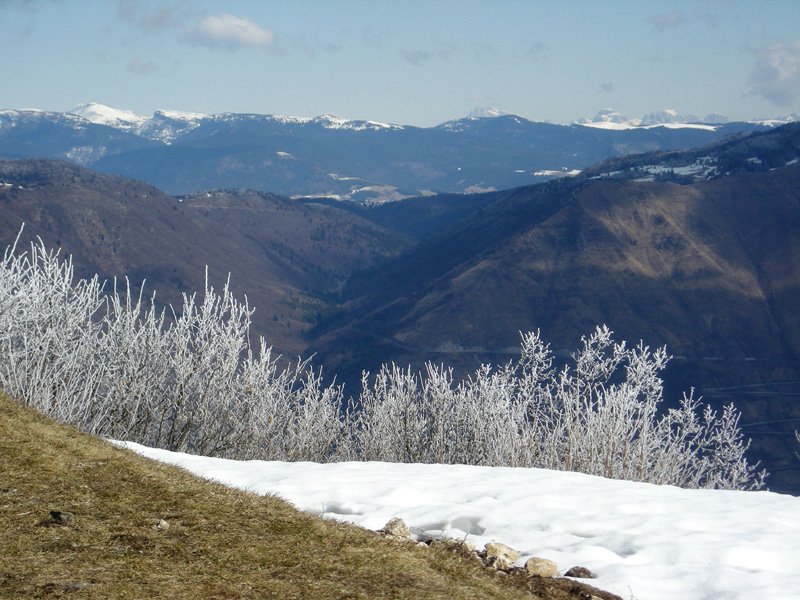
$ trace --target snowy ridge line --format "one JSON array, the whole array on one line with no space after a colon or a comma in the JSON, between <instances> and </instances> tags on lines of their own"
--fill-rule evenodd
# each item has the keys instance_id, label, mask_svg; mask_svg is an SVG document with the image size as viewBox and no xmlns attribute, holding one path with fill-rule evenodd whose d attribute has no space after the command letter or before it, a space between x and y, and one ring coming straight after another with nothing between
<instances>
[{"instance_id":1,"label":"snowy ridge line","mask_svg":"<svg viewBox=\"0 0 800 600\"><path fill-rule=\"evenodd\" d=\"M284 125L300 125L315 124L327 129L351 129L357 131L391 129L403 129L403 126L373 121L355 121L327 114L312 118L287 116L238 113L222 113L213 115L191 112L168 110L156 110L152 117L144 117L128 110L120 110L96 103L80 104L66 113L86 120L93 123L112 127L137 134L150 139L161 141L168 144L206 122L223 122L233 119L249 118L255 121L272 122Z\"/></svg>"},{"instance_id":2,"label":"snowy ridge line","mask_svg":"<svg viewBox=\"0 0 800 600\"><path fill-rule=\"evenodd\" d=\"M403 518L417 539L448 537L468 540L480 547L494 540L521 551L518 567L533 555L556 561L562 573L579 564L598 575L590 584L623 597L653 600L704 600L708 598L794 600L800 585L800 498L776 493L687 489L609 479L577 473L528 468L370 462L314 463L310 462L238 461L176 453L127 442L112 442L147 457L178 466L204 478L258 494L275 494L304 511L378 531L393 517Z\"/></svg>"},{"instance_id":3,"label":"snowy ridge line","mask_svg":"<svg viewBox=\"0 0 800 600\"><path fill-rule=\"evenodd\" d=\"M93 123L112 127L168 143L206 121L222 121L226 119L246 117L288 125L300 125L315 124L327 129L376 130L395 130L408 128L407 126L372 120L353 120L328 114L321 115L313 118L250 113L222 113L210 115L201 113L172 110L156 110L152 117L146 117L129 110L117 109L97 103L88 103L79 105L63 113L44 111L38 109L0 110L0 114L36 113L77 117ZM610 109L598 111L596 117L579 119L561 126L568 127L577 125L610 130L645 129L660 127L675 129L680 128L692 128L713 131L730 121L722 115L713 114L701 119L692 115L679 115L673 110L667 110L647 115L641 119L630 119ZM464 128L463 122L502 117L513 118L518 123L553 123L547 120L525 119L493 107L474 109L466 118L447 121L435 127L456 133ZM800 119L797 113L785 116L744 121L773 128ZM168 121L171 126L165 126L161 121Z\"/></svg>"},{"instance_id":4,"label":"snowy ridge line","mask_svg":"<svg viewBox=\"0 0 800 600\"><path fill-rule=\"evenodd\" d=\"M595 117L576 120L572 124L610 130L645 129L657 127L676 128L695 128L713 131L730 122L728 118L718 113L713 113L701 119L694 115L680 115L674 110L669 109L649 114L640 119L631 119L612 109L604 109L599 111ZM800 116L795 113L786 116L752 120L745 122L771 127L775 127L800 120Z\"/></svg>"}]
</instances>

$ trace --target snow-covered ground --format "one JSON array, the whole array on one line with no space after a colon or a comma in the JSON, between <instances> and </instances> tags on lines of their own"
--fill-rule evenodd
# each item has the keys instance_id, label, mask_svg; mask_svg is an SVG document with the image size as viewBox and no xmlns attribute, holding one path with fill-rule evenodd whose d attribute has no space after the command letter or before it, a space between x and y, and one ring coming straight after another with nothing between
<instances>
[{"instance_id":1,"label":"snow-covered ground","mask_svg":"<svg viewBox=\"0 0 800 600\"><path fill-rule=\"evenodd\" d=\"M535 469L380 463L334 463L330 464L247 461L243 462L186 455L124 443L129 448L150 458L180 466L200 476L260 494L276 494L302 510L377 530L393 517L402 517L417 536L465 537L480 547L491 540L501 542L522 551L521 566L532 555L556 560L563 572L577 564L591 569L599 578L587 582L629 600L800 599L800 498L767 492L692 490L598 478L582 474Z\"/></svg>"}]
</instances>

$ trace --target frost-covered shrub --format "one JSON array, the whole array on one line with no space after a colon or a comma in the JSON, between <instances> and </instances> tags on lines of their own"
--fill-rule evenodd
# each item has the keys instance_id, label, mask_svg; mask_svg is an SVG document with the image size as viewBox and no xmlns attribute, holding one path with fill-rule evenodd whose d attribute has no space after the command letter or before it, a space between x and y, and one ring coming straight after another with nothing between
<instances>
[{"instance_id":1,"label":"frost-covered shrub","mask_svg":"<svg viewBox=\"0 0 800 600\"><path fill-rule=\"evenodd\" d=\"M29 254L15 255L16 244L5 251L0 275L0 384L7 393L25 399L28 404L63 422L82 423L102 378L95 341L99 330L95 317L103 308L104 300L97 278L73 282L73 269L70 261L61 261L57 254L41 245L33 245Z\"/></svg>"},{"instance_id":2,"label":"frost-covered shrub","mask_svg":"<svg viewBox=\"0 0 800 600\"><path fill-rule=\"evenodd\" d=\"M761 487L764 475L744 459L748 446L738 428L739 413L729 405L720 415L688 394L676 408L663 411L660 373L668 361L666 350L614 343L610 329L600 326L573 356L573 364L556 371L551 351L536 332L522 335L520 358L497 369L487 365L458 383L448 367L428 364L423 374L385 364L374 377L364 372L360 397L345 404L341 386L324 385L321 372L303 360L282 368L262 337L256 349L249 343L251 308L235 299L227 283L219 294L207 281L201 298L185 294L180 308L160 311L129 288L106 291L97 278L74 281L72 263L38 243L27 253L16 254L16 245L7 249L0 264L0 386L5 392L52 417L96 434L174 450L233 458L324 461L348 459L541 467L582 472L607 477L693 487L748 489Z\"/></svg>"},{"instance_id":3,"label":"frost-covered shrub","mask_svg":"<svg viewBox=\"0 0 800 600\"><path fill-rule=\"evenodd\" d=\"M594 334L582 340L582 349L573 355L574 365L554 374L549 353L537 334L527 334L523 339L521 387L528 399L533 441L537 448L535 465L558 469L571 470L613 478L692 487L746 489L762 487L765 473L758 473L744 455L750 444L744 442L738 426L739 412L730 404L720 416L707 405L698 416L700 402L691 395L682 397L679 408L658 412L658 406L662 401L662 381L658 375L669 359L665 347L652 352L641 344L629 350L624 343L614 343L609 328L599 326Z\"/></svg>"},{"instance_id":4,"label":"frost-covered shrub","mask_svg":"<svg viewBox=\"0 0 800 600\"><path fill-rule=\"evenodd\" d=\"M342 388L323 385L321 373L303 362L281 369L261 338L261 348L255 353L249 344L250 308L234 299L227 283L219 294L207 282L201 300L195 295L184 295L180 309L157 312L152 297L149 304L127 286L123 293L115 284L107 294L97 278L74 281L72 263L40 244L33 244L29 253L16 253L16 244L7 250L0 265L0 389L57 420L76 425L95 434L134 441L172 450L227 457L323 461L347 450L340 444L345 423L340 417Z\"/></svg>"},{"instance_id":5,"label":"frost-covered shrub","mask_svg":"<svg viewBox=\"0 0 800 600\"><path fill-rule=\"evenodd\" d=\"M370 384L367 373L362 379L361 410L352 423L356 452L365 460L433 462L539 467L580 472L613 478L692 487L750 489L762 487L764 476L744 456L749 444L744 441L738 426L739 414L731 404L719 415L709 407L702 408L692 394L684 396L678 408L659 412L663 386L659 374L669 360L664 347L653 352L641 344L629 350L624 343L614 343L609 328L599 326L593 335L582 339L582 348L573 355L574 366L555 371L552 354L536 332L523 335L520 359L499 369L484 366L464 382L454 384L450 371L428 364L425 376L385 365Z\"/></svg>"}]
</instances>

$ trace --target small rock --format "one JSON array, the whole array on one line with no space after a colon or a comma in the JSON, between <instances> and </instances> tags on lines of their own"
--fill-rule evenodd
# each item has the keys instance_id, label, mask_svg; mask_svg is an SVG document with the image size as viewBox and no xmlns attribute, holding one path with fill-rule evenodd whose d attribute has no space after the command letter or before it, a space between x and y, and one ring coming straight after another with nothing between
<instances>
[{"instance_id":1,"label":"small rock","mask_svg":"<svg viewBox=\"0 0 800 600\"><path fill-rule=\"evenodd\" d=\"M529 574L542 577L554 577L558 575L559 571L557 564L553 561L543 558L533 557L526 562L525 567Z\"/></svg>"},{"instance_id":2,"label":"small rock","mask_svg":"<svg viewBox=\"0 0 800 600\"><path fill-rule=\"evenodd\" d=\"M97 585L92 583L86 582L80 582L76 583L63 584L61 587L66 590L79 590L92 588Z\"/></svg>"},{"instance_id":3,"label":"small rock","mask_svg":"<svg viewBox=\"0 0 800 600\"><path fill-rule=\"evenodd\" d=\"M500 571L508 571L514 568L513 563L507 558L503 556L497 555L492 555L485 558L483 562L485 566L494 568Z\"/></svg>"},{"instance_id":4,"label":"small rock","mask_svg":"<svg viewBox=\"0 0 800 600\"><path fill-rule=\"evenodd\" d=\"M164 531L168 530L170 526L168 522L163 519L160 519L160 520L156 526L155 525L156 529Z\"/></svg>"},{"instance_id":5,"label":"small rock","mask_svg":"<svg viewBox=\"0 0 800 600\"><path fill-rule=\"evenodd\" d=\"M574 566L568 570L565 574L566 577L583 578L595 578L597 577L592 571L585 567L579 566Z\"/></svg>"},{"instance_id":6,"label":"small rock","mask_svg":"<svg viewBox=\"0 0 800 600\"><path fill-rule=\"evenodd\" d=\"M97 585L92 583L86 582L77 582L75 583L49 583L43 586L46 591L61 590L65 590L70 591L87 589L92 588Z\"/></svg>"},{"instance_id":7,"label":"small rock","mask_svg":"<svg viewBox=\"0 0 800 600\"><path fill-rule=\"evenodd\" d=\"M72 512L65 512L54 510L50 512L50 516L53 522L57 524L63 525L67 525L74 522L75 516Z\"/></svg>"},{"instance_id":8,"label":"small rock","mask_svg":"<svg viewBox=\"0 0 800 600\"><path fill-rule=\"evenodd\" d=\"M399 518L392 518L379 532L384 534L385 536L394 538L411 540L413 539L407 526L403 520Z\"/></svg>"},{"instance_id":9,"label":"small rock","mask_svg":"<svg viewBox=\"0 0 800 600\"><path fill-rule=\"evenodd\" d=\"M511 564L521 557L521 553L514 549L506 545L500 543L490 542L485 545L485 553L487 558L494 556L499 556L507 559Z\"/></svg>"}]
</instances>

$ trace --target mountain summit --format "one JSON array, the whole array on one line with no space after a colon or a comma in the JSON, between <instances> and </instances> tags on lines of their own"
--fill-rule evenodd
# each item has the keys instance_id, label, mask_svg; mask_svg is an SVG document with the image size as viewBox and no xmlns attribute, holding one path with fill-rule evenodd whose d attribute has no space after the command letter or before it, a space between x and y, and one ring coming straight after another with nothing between
<instances>
[{"instance_id":1,"label":"mountain summit","mask_svg":"<svg viewBox=\"0 0 800 600\"><path fill-rule=\"evenodd\" d=\"M467 116L467 118L491 118L506 115L512 114L502 110L494 107L478 107L471 110Z\"/></svg>"},{"instance_id":2,"label":"mountain summit","mask_svg":"<svg viewBox=\"0 0 800 600\"><path fill-rule=\"evenodd\" d=\"M79 104L67 113L76 115L93 123L103 125L134 132L148 120L148 118L138 115L132 111L116 109L97 103Z\"/></svg>"}]
</instances>

